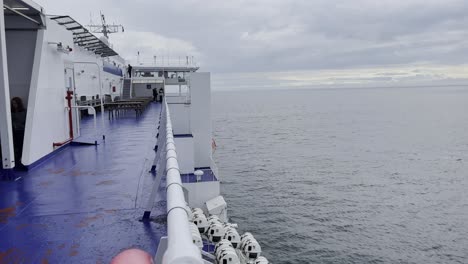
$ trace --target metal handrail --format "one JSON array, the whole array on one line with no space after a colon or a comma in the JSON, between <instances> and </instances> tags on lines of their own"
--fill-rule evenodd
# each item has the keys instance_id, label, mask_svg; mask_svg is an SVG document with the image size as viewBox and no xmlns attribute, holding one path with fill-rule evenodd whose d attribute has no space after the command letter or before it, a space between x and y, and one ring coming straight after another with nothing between
<instances>
[{"instance_id":1,"label":"metal handrail","mask_svg":"<svg viewBox=\"0 0 468 264\"><path fill-rule=\"evenodd\" d=\"M198 67L198 63L196 62L194 57L190 56L185 56L177 58L170 58L163 56L158 56L158 57L151 59L138 59L137 63L134 65L139 66L147 66L152 67L150 66L159 67Z\"/></svg>"},{"instance_id":2,"label":"metal handrail","mask_svg":"<svg viewBox=\"0 0 468 264\"><path fill-rule=\"evenodd\" d=\"M167 202L167 224L168 246L163 258L163 264L203 264L200 250L194 245L189 225L189 221L186 209L186 203L179 168L170 114L166 100L164 98L163 105L163 116L165 125L165 132L166 138L165 142L166 180Z\"/></svg>"}]
</instances>

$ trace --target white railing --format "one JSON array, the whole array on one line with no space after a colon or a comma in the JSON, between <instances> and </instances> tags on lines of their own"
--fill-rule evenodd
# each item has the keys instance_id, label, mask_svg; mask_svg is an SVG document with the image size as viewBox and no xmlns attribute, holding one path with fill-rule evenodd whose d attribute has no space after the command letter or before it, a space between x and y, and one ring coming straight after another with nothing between
<instances>
[{"instance_id":1,"label":"white railing","mask_svg":"<svg viewBox=\"0 0 468 264\"><path fill-rule=\"evenodd\" d=\"M165 164L166 180L167 202L167 226L168 246L163 258L163 264L203 264L200 251L193 242L191 232L189 226L189 221L186 209L186 203L179 168L170 114L166 100L164 98L160 127L161 132L166 134L160 138L165 139L164 145L158 144L165 153ZM164 163L164 159L160 162Z\"/></svg>"},{"instance_id":2,"label":"white railing","mask_svg":"<svg viewBox=\"0 0 468 264\"><path fill-rule=\"evenodd\" d=\"M193 56L182 56L174 58L175 57L167 57L157 56L152 59L144 58L138 58L137 61L136 66L144 66L153 67L151 66L160 67L198 67L198 64Z\"/></svg>"}]
</instances>

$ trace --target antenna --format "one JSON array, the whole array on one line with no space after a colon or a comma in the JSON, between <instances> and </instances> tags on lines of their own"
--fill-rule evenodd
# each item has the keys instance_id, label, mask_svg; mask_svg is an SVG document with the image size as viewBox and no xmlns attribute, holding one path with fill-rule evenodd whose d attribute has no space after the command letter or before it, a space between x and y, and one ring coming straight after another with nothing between
<instances>
[{"instance_id":1,"label":"antenna","mask_svg":"<svg viewBox=\"0 0 468 264\"><path fill-rule=\"evenodd\" d=\"M107 39L109 38L109 34L118 33L120 28L123 33L124 31L124 26L119 24L120 25L113 24L111 25L106 23L105 15L101 13L100 12L101 20L101 24L99 25L95 24L91 24L87 26L92 33L102 33Z\"/></svg>"}]
</instances>

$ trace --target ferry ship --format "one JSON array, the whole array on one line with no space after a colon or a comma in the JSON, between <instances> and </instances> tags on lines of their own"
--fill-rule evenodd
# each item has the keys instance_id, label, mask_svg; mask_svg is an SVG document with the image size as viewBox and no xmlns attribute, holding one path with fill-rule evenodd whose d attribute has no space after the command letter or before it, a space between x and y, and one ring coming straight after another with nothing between
<instances>
[{"instance_id":1,"label":"ferry ship","mask_svg":"<svg viewBox=\"0 0 468 264\"><path fill-rule=\"evenodd\" d=\"M211 100L210 73L200 71L191 58L187 57L175 64L139 64L132 67L112 47L106 37L98 37L86 27L69 16L48 15L42 7L30 0L1 0L4 8L0 16L0 140L1 148L0 193L0 263L207 263L270 263L262 255L261 246L251 233L242 233L236 223L229 223L226 203L220 192L220 177L212 158L213 144L210 110ZM138 259L138 254L149 257L146 262ZM118 258L123 255L128 258L123 262Z\"/></svg>"}]
</instances>

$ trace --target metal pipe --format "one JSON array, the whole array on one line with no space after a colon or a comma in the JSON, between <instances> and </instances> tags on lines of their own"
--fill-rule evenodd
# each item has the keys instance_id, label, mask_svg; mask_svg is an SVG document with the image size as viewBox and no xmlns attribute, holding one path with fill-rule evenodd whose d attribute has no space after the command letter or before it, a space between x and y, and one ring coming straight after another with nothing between
<instances>
[{"instance_id":1,"label":"metal pipe","mask_svg":"<svg viewBox=\"0 0 468 264\"><path fill-rule=\"evenodd\" d=\"M165 146L166 150L166 180L167 202L167 223L168 247L163 258L163 264L203 264L200 250L193 243L190 229L188 216L186 210L186 203L181 179L172 129L172 125L168 106L165 99L162 106L165 108L166 120L166 142Z\"/></svg>"},{"instance_id":2,"label":"metal pipe","mask_svg":"<svg viewBox=\"0 0 468 264\"><path fill-rule=\"evenodd\" d=\"M62 142L53 143L53 147L59 147L69 143L73 141L74 137L73 128L72 109L71 101L73 98L73 91L67 91L67 96L64 98L67 99L67 107L69 122L69 139L66 140Z\"/></svg>"},{"instance_id":3,"label":"metal pipe","mask_svg":"<svg viewBox=\"0 0 468 264\"><path fill-rule=\"evenodd\" d=\"M67 91L67 95L65 99L67 99L68 108L69 126L69 133L70 139L72 139L74 138L73 127L72 109L71 101L73 98L73 91Z\"/></svg>"},{"instance_id":4,"label":"metal pipe","mask_svg":"<svg viewBox=\"0 0 468 264\"><path fill-rule=\"evenodd\" d=\"M59 147L67 144L73 141L73 138L70 138L65 141L61 142L53 143L53 147Z\"/></svg>"}]
</instances>

